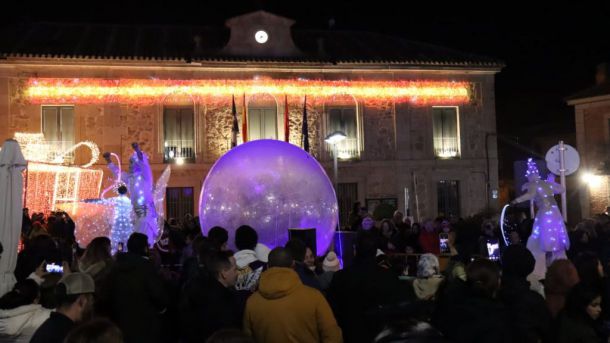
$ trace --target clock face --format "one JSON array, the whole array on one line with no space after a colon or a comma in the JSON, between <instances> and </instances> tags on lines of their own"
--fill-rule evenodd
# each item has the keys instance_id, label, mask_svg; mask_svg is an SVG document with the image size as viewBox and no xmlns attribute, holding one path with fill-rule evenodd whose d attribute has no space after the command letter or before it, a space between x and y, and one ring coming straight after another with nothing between
<instances>
[{"instance_id":1,"label":"clock face","mask_svg":"<svg viewBox=\"0 0 610 343\"><path fill-rule=\"evenodd\" d=\"M268 40L268 36L267 32L263 30L260 30L255 33L255 39L258 43L263 44L267 42Z\"/></svg>"}]
</instances>

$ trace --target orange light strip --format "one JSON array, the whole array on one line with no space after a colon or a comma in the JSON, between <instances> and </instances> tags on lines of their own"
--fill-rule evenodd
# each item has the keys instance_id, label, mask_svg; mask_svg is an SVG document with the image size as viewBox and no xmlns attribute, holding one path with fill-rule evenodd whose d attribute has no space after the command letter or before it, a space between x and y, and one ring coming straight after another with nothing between
<instances>
[{"instance_id":1,"label":"orange light strip","mask_svg":"<svg viewBox=\"0 0 610 343\"><path fill-rule=\"evenodd\" d=\"M31 103L47 103L96 104L115 103L128 104L161 103L168 97L181 97L202 100L213 98L224 98L234 94L263 94L295 96L309 95L318 98L331 98L337 96L350 95L360 99L385 99L416 104L462 104L470 101L470 84L466 82L438 81L338 81L267 79L239 80L177 80L119 79L115 80L97 79L80 79L34 78L27 81L24 93Z\"/></svg>"}]
</instances>

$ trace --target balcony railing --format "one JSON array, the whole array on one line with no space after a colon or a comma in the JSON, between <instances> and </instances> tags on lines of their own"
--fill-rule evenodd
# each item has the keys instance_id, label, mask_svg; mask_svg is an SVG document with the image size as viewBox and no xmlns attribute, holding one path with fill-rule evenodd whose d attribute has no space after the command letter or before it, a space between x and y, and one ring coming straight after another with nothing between
<instances>
[{"instance_id":1,"label":"balcony railing","mask_svg":"<svg viewBox=\"0 0 610 343\"><path fill-rule=\"evenodd\" d=\"M460 156L460 143L457 137L435 137L434 140L434 156L441 158L452 158Z\"/></svg>"},{"instance_id":2,"label":"balcony railing","mask_svg":"<svg viewBox=\"0 0 610 343\"><path fill-rule=\"evenodd\" d=\"M168 163L173 162L194 162L195 158L194 140L166 140L164 143L164 162Z\"/></svg>"},{"instance_id":3,"label":"balcony railing","mask_svg":"<svg viewBox=\"0 0 610 343\"><path fill-rule=\"evenodd\" d=\"M357 138L347 138L337 143L337 159L343 160L356 159L360 157L360 150ZM327 151L330 153L331 157L333 153L333 147L331 144L325 143Z\"/></svg>"}]
</instances>

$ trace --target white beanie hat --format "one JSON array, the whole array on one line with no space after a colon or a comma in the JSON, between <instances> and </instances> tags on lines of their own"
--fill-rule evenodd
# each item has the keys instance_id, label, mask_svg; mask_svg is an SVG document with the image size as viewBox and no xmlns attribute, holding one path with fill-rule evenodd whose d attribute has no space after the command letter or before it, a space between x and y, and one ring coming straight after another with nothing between
<instances>
[{"instance_id":1,"label":"white beanie hat","mask_svg":"<svg viewBox=\"0 0 610 343\"><path fill-rule=\"evenodd\" d=\"M323 264L323 270L326 271L331 271L335 272L339 270L340 270L340 263L335 252L332 251L328 253L324 259Z\"/></svg>"},{"instance_id":2,"label":"white beanie hat","mask_svg":"<svg viewBox=\"0 0 610 343\"><path fill-rule=\"evenodd\" d=\"M261 243L257 243L255 250L256 256L258 260L263 262L266 263L268 262L268 256L271 250L265 245Z\"/></svg>"}]
</instances>

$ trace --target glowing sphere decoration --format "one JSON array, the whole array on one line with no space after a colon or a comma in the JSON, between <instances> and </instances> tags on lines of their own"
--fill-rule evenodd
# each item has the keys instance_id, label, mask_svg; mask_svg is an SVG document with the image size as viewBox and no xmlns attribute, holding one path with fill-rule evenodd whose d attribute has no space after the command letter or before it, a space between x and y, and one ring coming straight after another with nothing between
<instances>
[{"instance_id":1,"label":"glowing sphere decoration","mask_svg":"<svg viewBox=\"0 0 610 343\"><path fill-rule=\"evenodd\" d=\"M317 252L322 255L330 245L338 220L338 206L333 186L321 165L309 154L295 145L278 140L256 140L235 147L220 158L210 170L203 184L199 204L200 222L203 233L207 235L208 230L217 225L226 228L229 232L229 244L233 244L235 230L242 225L249 225L258 231L259 242L272 247L284 245L288 239L288 228L316 228Z\"/></svg>"}]
</instances>

